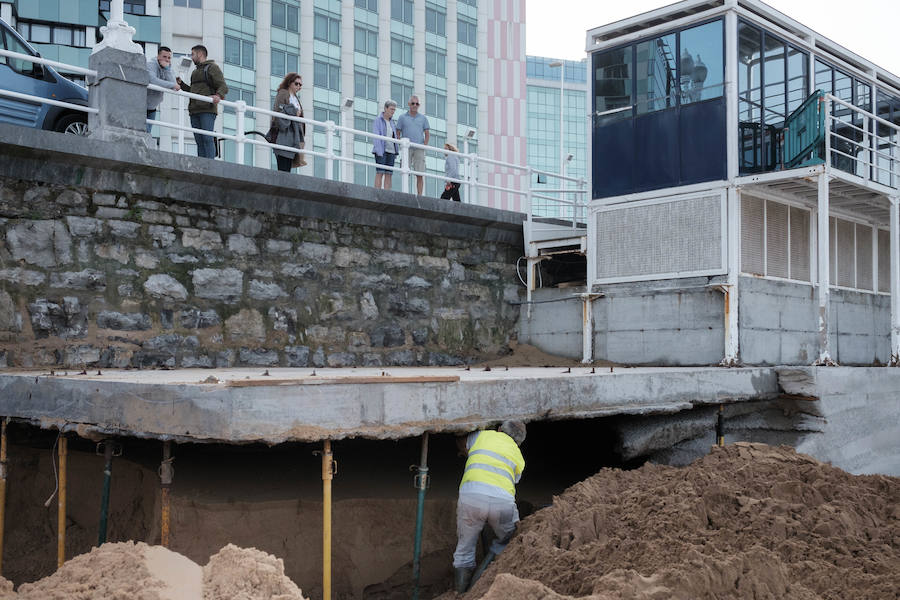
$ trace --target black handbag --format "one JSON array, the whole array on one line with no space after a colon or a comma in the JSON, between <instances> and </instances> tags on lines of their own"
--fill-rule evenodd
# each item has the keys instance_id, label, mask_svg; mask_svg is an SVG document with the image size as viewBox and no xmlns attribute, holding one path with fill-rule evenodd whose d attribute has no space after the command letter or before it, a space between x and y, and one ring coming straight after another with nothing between
<instances>
[{"instance_id":1,"label":"black handbag","mask_svg":"<svg viewBox=\"0 0 900 600\"><path fill-rule=\"evenodd\" d=\"M264 136L267 142L272 144L276 143L278 135L278 129L277 125L273 124L268 131Z\"/></svg>"}]
</instances>

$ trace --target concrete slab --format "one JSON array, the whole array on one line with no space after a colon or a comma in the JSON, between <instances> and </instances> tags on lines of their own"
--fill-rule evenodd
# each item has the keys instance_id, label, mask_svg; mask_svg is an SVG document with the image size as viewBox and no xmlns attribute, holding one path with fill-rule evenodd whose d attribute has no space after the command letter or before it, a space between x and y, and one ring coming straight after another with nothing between
<instances>
[{"instance_id":1,"label":"concrete slab","mask_svg":"<svg viewBox=\"0 0 900 600\"><path fill-rule=\"evenodd\" d=\"M185 441L218 441L230 443L308 441L354 437L393 439L416 436L425 431L467 432L511 417L527 421L575 419L625 414L671 414L699 405L774 398L780 393L776 371L770 368L622 368L608 369L572 368L570 372L558 367L467 370L452 368L319 369L269 369L266 377L260 369L141 371L106 371L88 374L7 371L0 376L0 415L26 420L42 427L76 430L82 435L113 434Z\"/></svg>"}]
</instances>

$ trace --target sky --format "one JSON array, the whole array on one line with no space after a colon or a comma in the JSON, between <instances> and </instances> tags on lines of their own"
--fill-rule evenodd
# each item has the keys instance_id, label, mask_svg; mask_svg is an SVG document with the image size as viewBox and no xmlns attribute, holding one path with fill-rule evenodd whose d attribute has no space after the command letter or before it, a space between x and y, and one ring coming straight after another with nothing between
<instances>
[{"instance_id":1,"label":"sky","mask_svg":"<svg viewBox=\"0 0 900 600\"><path fill-rule=\"evenodd\" d=\"M900 3L896 0L766 0L767 4L842 46L900 77L900 44L896 43L900 35ZM585 40L587 30L670 4L673 0L526 0L526 53L530 55L578 60L586 57Z\"/></svg>"}]
</instances>

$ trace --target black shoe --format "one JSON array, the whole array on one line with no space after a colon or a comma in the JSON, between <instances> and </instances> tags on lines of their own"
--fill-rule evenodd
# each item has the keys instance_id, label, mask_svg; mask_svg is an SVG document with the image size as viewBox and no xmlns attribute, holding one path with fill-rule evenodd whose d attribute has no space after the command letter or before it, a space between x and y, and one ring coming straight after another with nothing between
<instances>
[{"instance_id":1,"label":"black shoe","mask_svg":"<svg viewBox=\"0 0 900 600\"><path fill-rule=\"evenodd\" d=\"M474 567L464 567L460 568L455 568L455 591L460 594L466 592L468 588L474 571Z\"/></svg>"}]
</instances>

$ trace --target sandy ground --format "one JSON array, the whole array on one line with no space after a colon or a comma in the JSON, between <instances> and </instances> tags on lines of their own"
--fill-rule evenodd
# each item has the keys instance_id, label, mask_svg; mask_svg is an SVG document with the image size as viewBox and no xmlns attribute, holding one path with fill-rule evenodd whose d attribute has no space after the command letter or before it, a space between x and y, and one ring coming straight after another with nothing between
<instances>
[{"instance_id":1,"label":"sandy ground","mask_svg":"<svg viewBox=\"0 0 900 600\"><path fill-rule=\"evenodd\" d=\"M846 598L880 600L900 598L900 479L883 476L854 476L785 447L740 443L720 448L686 468L647 465L632 471L607 469L567 490L549 507L524 520L515 539L464 598L470 599L569 600L755 599L834 600ZM455 598L450 592L441 599Z\"/></svg>"}]
</instances>

